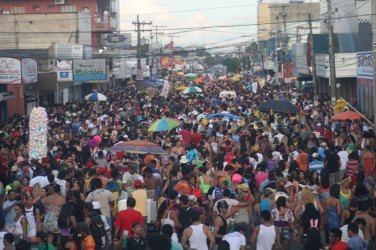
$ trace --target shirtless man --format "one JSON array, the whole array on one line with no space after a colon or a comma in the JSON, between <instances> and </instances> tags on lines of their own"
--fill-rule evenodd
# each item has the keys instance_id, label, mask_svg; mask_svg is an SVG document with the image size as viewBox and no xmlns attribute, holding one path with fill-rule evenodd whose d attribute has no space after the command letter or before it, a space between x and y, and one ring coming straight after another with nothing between
<instances>
[{"instance_id":1,"label":"shirtless man","mask_svg":"<svg viewBox=\"0 0 376 250\"><path fill-rule=\"evenodd\" d=\"M359 209L360 213L359 213L354 217L353 222L354 222L359 218L365 219L366 225L363 232L365 240L368 241L376 237L376 219L369 215L369 212L371 208L371 199L370 199L366 201L361 201L359 204ZM367 236L367 240L366 238Z\"/></svg>"}]
</instances>

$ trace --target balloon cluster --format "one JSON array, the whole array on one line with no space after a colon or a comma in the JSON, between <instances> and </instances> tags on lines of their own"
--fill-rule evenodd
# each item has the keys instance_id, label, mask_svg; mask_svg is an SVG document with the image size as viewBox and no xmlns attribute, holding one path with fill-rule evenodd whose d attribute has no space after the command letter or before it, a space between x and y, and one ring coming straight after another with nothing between
<instances>
[{"instance_id":1,"label":"balloon cluster","mask_svg":"<svg viewBox=\"0 0 376 250\"><path fill-rule=\"evenodd\" d=\"M29 159L41 159L47 156L47 120L47 114L44 107L33 108L33 109L30 115L29 128L30 135L29 148Z\"/></svg>"}]
</instances>

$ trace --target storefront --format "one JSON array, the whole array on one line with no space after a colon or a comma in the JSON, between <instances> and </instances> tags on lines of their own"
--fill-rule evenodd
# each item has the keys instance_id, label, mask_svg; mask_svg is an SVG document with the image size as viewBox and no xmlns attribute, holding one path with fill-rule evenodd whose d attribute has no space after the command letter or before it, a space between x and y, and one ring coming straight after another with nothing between
<instances>
[{"instance_id":1,"label":"storefront","mask_svg":"<svg viewBox=\"0 0 376 250\"><path fill-rule=\"evenodd\" d=\"M371 50L367 52L361 52L357 53L357 95L358 107L360 111L370 117L372 117L373 113L373 73L373 55Z\"/></svg>"}]
</instances>

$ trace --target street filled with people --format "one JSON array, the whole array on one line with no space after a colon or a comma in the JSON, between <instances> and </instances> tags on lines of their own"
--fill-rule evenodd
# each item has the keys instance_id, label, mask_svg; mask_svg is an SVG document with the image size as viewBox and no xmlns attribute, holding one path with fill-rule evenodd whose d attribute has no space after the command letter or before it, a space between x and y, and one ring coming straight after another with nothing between
<instances>
[{"instance_id":1,"label":"street filled with people","mask_svg":"<svg viewBox=\"0 0 376 250\"><path fill-rule=\"evenodd\" d=\"M248 84L252 80L245 76L241 81L233 81L229 78L206 78L200 83L193 82L183 76L171 75L166 95L159 88L145 88L133 83L103 92L108 101L73 102L46 108L47 117L47 156L39 159L30 157L29 116L15 115L0 126L0 198L2 211L0 221L0 249L27 249L50 250L54 249L87 250L112 249L143 250L213 249L224 250L318 249L351 250L376 249L376 211L375 146L374 125L361 117L335 118L336 113L328 95L323 92L315 103L312 92L300 89L293 83L275 83L253 79L257 88ZM349 103L342 111L357 113Z\"/></svg>"}]
</instances>

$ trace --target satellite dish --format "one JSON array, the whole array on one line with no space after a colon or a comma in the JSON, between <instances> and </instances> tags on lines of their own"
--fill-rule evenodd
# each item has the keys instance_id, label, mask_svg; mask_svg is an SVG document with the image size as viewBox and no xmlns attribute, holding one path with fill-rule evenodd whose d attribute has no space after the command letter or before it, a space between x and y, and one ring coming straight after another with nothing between
<instances>
[{"instance_id":1,"label":"satellite dish","mask_svg":"<svg viewBox=\"0 0 376 250\"><path fill-rule=\"evenodd\" d=\"M336 85L336 88L340 88L341 86L340 82L339 84L338 82Z\"/></svg>"}]
</instances>

